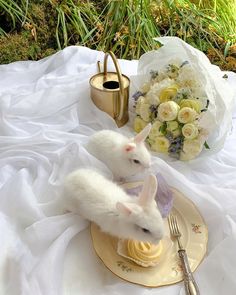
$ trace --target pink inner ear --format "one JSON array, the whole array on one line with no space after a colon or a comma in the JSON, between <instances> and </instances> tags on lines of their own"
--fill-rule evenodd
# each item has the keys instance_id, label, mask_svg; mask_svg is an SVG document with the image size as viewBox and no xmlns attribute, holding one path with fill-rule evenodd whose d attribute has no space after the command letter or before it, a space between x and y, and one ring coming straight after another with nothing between
<instances>
[{"instance_id":1,"label":"pink inner ear","mask_svg":"<svg viewBox=\"0 0 236 295\"><path fill-rule=\"evenodd\" d=\"M116 207L118 211L126 216L129 216L132 212L131 208L129 208L126 204L121 202L117 202L116 205Z\"/></svg>"},{"instance_id":2,"label":"pink inner ear","mask_svg":"<svg viewBox=\"0 0 236 295\"><path fill-rule=\"evenodd\" d=\"M144 142L147 137L149 134L152 127L152 125L150 122L147 126L146 124L146 127L135 136L134 141L135 143L139 143Z\"/></svg>"},{"instance_id":3,"label":"pink inner ear","mask_svg":"<svg viewBox=\"0 0 236 295\"><path fill-rule=\"evenodd\" d=\"M129 152L135 149L136 145L133 143L128 143L125 147L125 151L128 152Z\"/></svg>"},{"instance_id":4,"label":"pink inner ear","mask_svg":"<svg viewBox=\"0 0 236 295\"><path fill-rule=\"evenodd\" d=\"M150 174L145 180L143 186L143 188L139 196L139 203L141 206L145 206L150 203L151 203L154 198L155 198L158 184L157 181L156 177L154 174Z\"/></svg>"}]
</instances>

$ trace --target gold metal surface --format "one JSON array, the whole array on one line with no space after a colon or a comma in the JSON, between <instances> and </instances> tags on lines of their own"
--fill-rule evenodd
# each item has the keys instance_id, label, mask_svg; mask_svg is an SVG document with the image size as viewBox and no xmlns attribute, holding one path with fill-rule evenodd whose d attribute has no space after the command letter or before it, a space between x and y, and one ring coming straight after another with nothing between
<instances>
[{"instance_id":1,"label":"gold metal surface","mask_svg":"<svg viewBox=\"0 0 236 295\"><path fill-rule=\"evenodd\" d=\"M95 251L106 267L113 273L126 281L136 284L148 287L156 287L174 284L183 280L183 273L184 271L178 252L177 244L173 242L171 248L158 265L153 267L143 267L138 265L119 255L117 252L118 239L100 231L99 227L92 223L91 226L91 232L92 240ZM195 271L204 258L207 250L208 236L208 230L203 218L194 203L187 198L181 193L175 189L172 189L174 196L174 203L172 213L178 217L179 225L181 227L182 239L182 245L188 254L191 272ZM140 182L124 184L124 188L131 188L139 186ZM170 238L168 224L166 219L165 222L166 235Z\"/></svg>"},{"instance_id":2,"label":"gold metal surface","mask_svg":"<svg viewBox=\"0 0 236 295\"><path fill-rule=\"evenodd\" d=\"M130 81L128 77L122 74L115 55L110 51L105 54L104 61L104 72L101 72L101 66L99 61L97 65L99 73L91 77L90 81L90 92L91 98L96 106L101 110L109 114L116 122L119 128L127 122L129 118L128 113L128 109L129 91ZM109 55L112 59L116 70L116 72L107 72L107 62Z\"/></svg>"}]
</instances>

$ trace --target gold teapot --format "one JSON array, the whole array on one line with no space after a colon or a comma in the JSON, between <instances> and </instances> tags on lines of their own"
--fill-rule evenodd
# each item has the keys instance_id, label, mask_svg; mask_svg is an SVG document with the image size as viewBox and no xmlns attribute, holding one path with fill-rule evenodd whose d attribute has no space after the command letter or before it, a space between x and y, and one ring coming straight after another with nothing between
<instances>
[{"instance_id":1,"label":"gold teapot","mask_svg":"<svg viewBox=\"0 0 236 295\"><path fill-rule=\"evenodd\" d=\"M126 124L129 118L128 112L129 92L130 81L128 77L122 74L117 60L113 52L110 51L105 54L104 61L104 70L105 71L101 72L100 67L100 61L98 64L99 73L91 77L90 81L90 95L92 100L97 107L101 110L109 114L115 120L118 127L122 127L125 123ZM116 72L107 72L107 61L109 56L111 57L115 66Z\"/></svg>"}]
</instances>

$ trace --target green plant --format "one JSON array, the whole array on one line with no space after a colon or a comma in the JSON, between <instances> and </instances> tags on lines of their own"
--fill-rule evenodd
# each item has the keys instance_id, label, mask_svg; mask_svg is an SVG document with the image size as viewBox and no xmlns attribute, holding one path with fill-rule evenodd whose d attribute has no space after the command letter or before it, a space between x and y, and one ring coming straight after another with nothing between
<instances>
[{"instance_id":1,"label":"green plant","mask_svg":"<svg viewBox=\"0 0 236 295\"><path fill-rule=\"evenodd\" d=\"M123 1L104 1L104 8L99 18L99 21L102 26L99 33L95 36L93 44L99 49L106 51L111 49L118 57L134 59L135 58L139 58L141 54L149 50L155 49L159 47L159 44L152 38L161 35L153 17L149 0L133 1L125 0Z\"/></svg>"},{"instance_id":2,"label":"green plant","mask_svg":"<svg viewBox=\"0 0 236 295\"><path fill-rule=\"evenodd\" d=\"M11 38L23 44L22 39L26 38L24 32L27 32L28 38L27 42L29 51L28 58L39 59L51 52L61 49L69 45L83 45L91 48L105 51L112 50L119 58L138 59L144 52L158 48L160 44L152 39L156 36L177 36L206 53L212 61L223 68L231 69L236 71L235 55L231 56L234 42L236 44L236 0L130 0L52 0L0 0L0 51L3 40L5 52L9 42L9 51L12 46ZM14 54L11 61L21 59ZM26 58L26 53L22 50L22 58ZM31 48L38 48L33 54ZM16 38L15 34L19 34L22 38Z\"/></svg>"},{"instance_id":3,"label":"green plant","mask_svg":"<svg viewBox=\"0 0 236 295\"><path fill-rule=\"evenodd\" d=\"M79 1L76 3L72 0L68 0L61 3L57 3L51 2L55 7L58 13L56 29L56 37L59 50L60 49L65 47L70 44L74 44L78 43L81 45L90 46L92 36L96 30L96 26L95 25L98 21L98 13L93 3L89 1L85 2Z\"/></svg>"},{"instance_id":4,"label":"green plant","mask_svg":"<svg viewBox=\"0 0 236 295\"><path fill-rule=\"evenodd\" d=\"M179 37L188 43L206 53L210 50L213 49L219 60L224 63L230 47L236 40L236 22L235 13L236 5L227 7L223 0L214 1L214 7L207 1L200 1L178 0L174 1L168 0L163 0L161 4L157 6L153 1L153 12L160 29L162 35L178 36ZM234 0L228 1L233 3Z\"/></svg>"},{"instance_id":5,"label":"green plant","mask_svg":"<svg viewBox=\"0 0 236 295\"><path fill-rule=\"evenodd\" d=\"M12 1L14 0L0 0L0 13L1 17L0 22L0 35L5 35L16 28L17 23L21 24L21 26L23 26L27 19L28 9L29 4L28 0Z\"/></svg>"}]
</instances>

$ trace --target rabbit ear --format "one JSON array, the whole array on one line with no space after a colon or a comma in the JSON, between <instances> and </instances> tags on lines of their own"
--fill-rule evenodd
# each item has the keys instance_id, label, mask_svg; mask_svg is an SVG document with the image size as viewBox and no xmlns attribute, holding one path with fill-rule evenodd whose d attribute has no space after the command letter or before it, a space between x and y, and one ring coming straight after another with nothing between
<instances>
[{"instance_id":1,"label":"rabbit ear","mask_svg":"<svg viewBox=\"0 0 236 295\"><path fill-rule=\"evenodd\" d=\"M131 213L136 213L136 214L141 212L142 210L142 208L138 205L134 203L122 202L117 202L116 204L116 208L118 211L120 213L128 217Z\"/></svg>"},{"instance_id":2,"label":"rabbit ear","mask_svg":"<svg viewBox=\"0 0 236 295\"><path fill-rule=\"evenodd\" d=\"M136 148L136 144L132 142L128 143L127 143L124 148L126 152L128 152L132 151Z\"/></svg>"},{"instance_id":3,"label":"rabbit ear","mask_svg":"<svg viewBox=\"0 0 236 295\"><path fill-rule=\"evenodd\" d=\"M150 122L147 126L146 124L146 127L135 136L133 140L135 143L139 143L144 142L147 137L149 134L152 127L152 125Z\"/></svg>"},{"instance_id":4,"label":"rabbit ear","mask_svg":"<svg viewBox=\"0 0 236 295\"><path fill-rule=\"evenodd\" d=\"M154 200L156 196L157 188L158 185L156 177L154 174L150 174L145 180L144 183L143 188L140 194L139 199L139 204L143 207L149 204L153 200Z\"/></svg>"}]
</instances>

